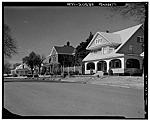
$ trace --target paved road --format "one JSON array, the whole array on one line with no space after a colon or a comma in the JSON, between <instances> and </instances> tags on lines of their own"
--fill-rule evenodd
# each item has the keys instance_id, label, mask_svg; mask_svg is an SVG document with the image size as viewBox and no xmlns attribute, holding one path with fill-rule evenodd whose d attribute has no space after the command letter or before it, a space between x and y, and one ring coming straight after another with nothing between
<instances>
[{"instance_id":1,"label":"paved road","mask_svg":"<svg viewBox=\"0 0 150 121\"><path fill-rule=\"evenodd\" d=\"M144 99L143 101L144 95L143 90L132 89L124 88L114 87L99 85L86 84L74 83L66 83L34 82L4 82L4 107L13 113L21 115L35 116L35 115L39 116L43 115L48 116L55 116L59 115L59 116L63 115L68 116L105 116L124 116L127 118L144 118Z\"/></svg>"}]
</instances>

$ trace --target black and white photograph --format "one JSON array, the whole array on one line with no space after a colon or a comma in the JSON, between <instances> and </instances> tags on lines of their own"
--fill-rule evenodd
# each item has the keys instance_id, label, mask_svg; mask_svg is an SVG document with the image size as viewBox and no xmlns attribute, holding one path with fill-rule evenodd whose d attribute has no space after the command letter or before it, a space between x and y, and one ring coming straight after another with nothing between
<instances>
[{"instance_id":1,"label":"black and white photograph","mask_svg":"<svg viewBox=\"0 0 150 121\"><path fill-rule=\"evenodd\" d=\"M2 50L3 54L2 61L2 119L148 119L148 2L88 2L44 2L2 2ZM146 58L144 60L144 54Z\"/></svg>"}]
</instances>

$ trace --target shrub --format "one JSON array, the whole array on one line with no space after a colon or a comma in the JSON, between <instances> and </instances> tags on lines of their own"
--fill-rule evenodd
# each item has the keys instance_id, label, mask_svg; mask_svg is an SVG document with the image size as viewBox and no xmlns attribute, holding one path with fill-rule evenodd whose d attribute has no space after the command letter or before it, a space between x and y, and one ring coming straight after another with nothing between
<instances>
[{"instance_id":1,"label":"shrub","mask_svg":"<svg viewBox=\"0 0 150 121\"><path fill-rule=\"evenodd\" d=\"M109 68L108 73L109 75L113 75L113 71L110 69Z\"/></svg>"},{"instance_id":2,"label":"shrub","mask_svg":"<svg viewBox=\"0 0 150 121\"><path fill-rule=\"evenodd\" d=\"M125 68L125 75L140 76L142 76L142 69L131 68L127 68L126 70Z\"/></svg>"}]
</instances>

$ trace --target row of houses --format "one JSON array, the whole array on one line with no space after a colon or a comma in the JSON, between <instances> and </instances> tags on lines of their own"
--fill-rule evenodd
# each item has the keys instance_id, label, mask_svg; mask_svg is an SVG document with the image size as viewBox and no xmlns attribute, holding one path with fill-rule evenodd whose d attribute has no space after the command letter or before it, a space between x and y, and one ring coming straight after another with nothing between
<instances>
[{"instance_id":1,"label":"row of houses","mask_svg":"<svg viewBox=\"0 0 150 121\"><path fill-rule=\"evenodd\" d=\"M120 74L125 74L128 70L129 69L136 69L138 74L143 72L141 71L144 67L143 63L144 53L143 43L144 41L144 32L143 25L141 24L132 27L115 32L111 33L107 32L96 32L96 33L93 38L89 44L89 45L85 48L91 52L82 60L82 61L84 65L82 69L82 74L90 74L92 69L93 73L98 73L103 72L108 73L110 69L115 75L115 73ZM49 60L49 63L43 65L43 68L46 68L47 71L52 72L53 72L54 68L54 65L59 65L62 69L66 66L70 66L68 58L73 58L73 57L75 53L75 47L71 46L69 42L67 42L67 44L63 46L53 46L51 52L48 56Z\"/></svg>"},{"instance_id":2,"label":"row of houses","mask_svg":"<svg viewBox=\"0 0 150 121\"><path fill-rule=\"evenodd\" d=\"M84 66L84 74L90 74L92 68L94 74L95 73L103 72L107 72L111 69L115 75L115 73L119 74L123 74L130 69L136 69L138 73L142 73L143 65L144 50L143 46L144 38L144 32L143 25L141 24L126 29L111 33L107 32L96 32L96 33L86 49L91 51L90 52L83 60ZM62 47L54 46L49 56L48 56L51 60L49 64L56 63L60 63L60 65L64 65L66 55L67 56L73 56L75 52L75 48L67 44ZM52 67L51 65L50 68Z\"/></svg>"}]
</instances>

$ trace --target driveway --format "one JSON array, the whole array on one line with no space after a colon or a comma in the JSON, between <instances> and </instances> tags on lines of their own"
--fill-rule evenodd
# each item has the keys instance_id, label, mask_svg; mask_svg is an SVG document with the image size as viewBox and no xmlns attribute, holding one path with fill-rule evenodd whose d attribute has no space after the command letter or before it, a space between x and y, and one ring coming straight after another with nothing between
<instances>
[{"instance_id":1,"label":"driveway","mask_svg":"<svg viewBox=\"0 0 150 121\"><path fill-rule=\"evenodd\" d=\"M123 116L127 118L144 118L144 94L143 90L134 89L130 88L121 88L110 86L89 84L73 83L65 83L35 82L4 82L4 107L13 113L20 115L27 116Z\"/></svg>"}]
</instances>

